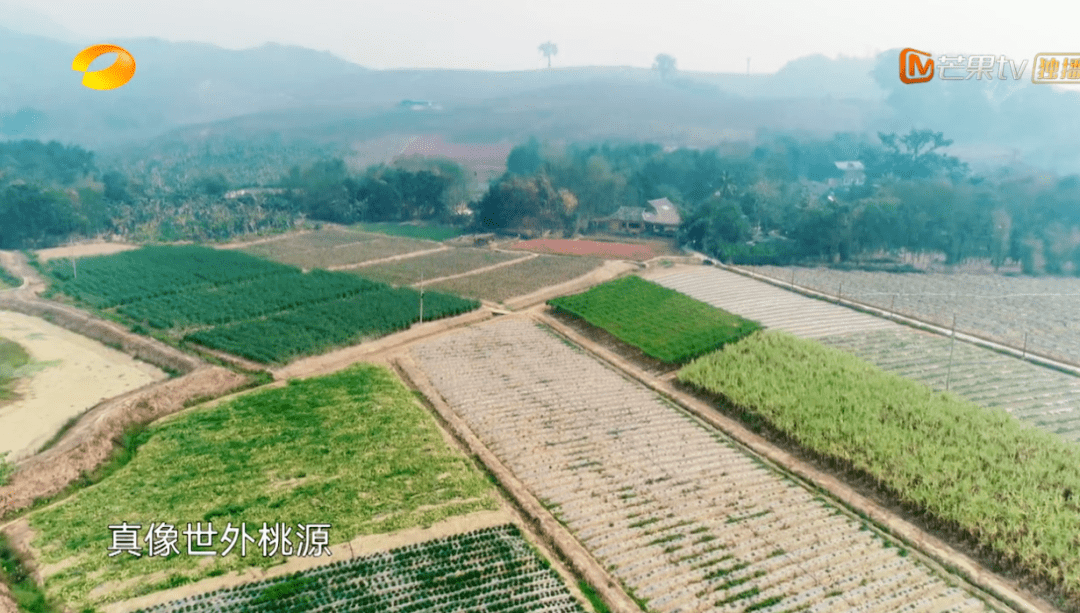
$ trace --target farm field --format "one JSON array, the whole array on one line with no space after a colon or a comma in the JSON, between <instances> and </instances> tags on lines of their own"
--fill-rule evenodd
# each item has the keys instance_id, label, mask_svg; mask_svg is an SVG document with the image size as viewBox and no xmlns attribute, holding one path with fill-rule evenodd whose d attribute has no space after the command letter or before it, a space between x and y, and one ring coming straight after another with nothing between
<instances>
[{"instance_id":1,"label":"farm field","mask_svg":"<svg viewBox=\"0 0 1080 613\"><path fill-rule=\"evenodd\" d=\"M624 259L641 261L648 260L663 254L663 250L658 249L656 245L649 243L623 243L600 241L568 239L535 239L512 244L508 248L531 251L538 253L561 255L588 256L610 259Z\"/></svg>"},{"instance_id":2,"label":"farm field","mask_svg":"<svg viewBox=\"0 0 1080 613\"><path fill-rule=\"evenodd\" d=\"M0 336L0 407L17 397L14 391L15 383L20 370L30 362L30 356L23 347L12 341Z\"/></svg>"},{"instance_id":3,"label":"farm field","mask_svg":"<svg viewBox=\"0 0 1080 613\"><path fill-rule=\"evenodd\" d=\"M421 274L426 281L441 277L465 273L476 269L526 257L524 254L501 252L483 249L461 247L449 249L425 255L352 269L349 272L392 285L414 285L421 281Z\"/></svg>"},{"instance_id":4,"label":"farm field","mask_svg":"<svg viewBox=\"0 0 1080 613\"><path fill-rule=\"evenodd\" d=\"M640 349L647 355L668 363L682 363L746 336L759 328L758 324L715 308L680 293L634 276L628 276L596 286L583 293L551 299L547 304L581 318L605 330L621 340Z\"/></svg>"},{"instance_id":5,"label":"farm field","mask_svg":"<svg viewBox=\"0 0 1080 613\"><path fill-rule=\"evenodd\" d=\"M1080 278L1052 277L1012 277L988 274L898 273L847 271L802 268L744 267L750 271L789 281L794 270L796 284L828 293L835 293L842 282L845 297L930 322L946 328L951 327L955 313L957 330L981 336L1018 348L1023 348L1026 334L1028 350L1072 364L1080 364L1080 324L1075 317L1080 310Z\"/></svg>"},{"instance_id":6,"label":"farm field","mask_svg":"<svg viewBox=\"0 0 1080 613\"><path fill-rule=\"evenodd\" d=\"M481 439L616 577L653 612L720 610L743 611L899 611L985 611L988 605L910 557L902 550L793 481L764 466L717 431L702 426L647 389L628 380L533 323L517 319L488 323L413 346L411 351L438 391Z\"/></svg>"},{"instance_id":7,"label":"farm field","mask_svg":"<svg viewBox=\"0 0 1080 613\"><path fill-rule=\"evenodd\" d=\"M17 287L21 285L21 279L20 279L13 275L0 264L0 290L2 290Z\"/></svg>"},{"instance_id":8,"label":"farm field","mask_svg":"<svg viewBox=\"0 0 1080 613\"><path fill-rule=\"evenodd\" d=\"M1080 597L1080 555L1076 528L1080 523L1080 509L1071 494L1080 491L1080 448L1047 432L1024 426L1003 411L985 409L955 395L938 393L921 384L881 370L848 353L780 332L764 332L743 339L682 368L678 379L723 398L752 418L760 419L815 454L838 460L856 471L869 475L905 503L948 525L955 526L999 560L1020 566L1034 582L1048 582L1074 602Z\"/></svg>"},{"instance_id":9,"label":"farm field","mask_svg":"<svg viewBox=\"0 0 1080 613\"><path fill-rule=\"evenodd\" d=\"M334 228L330 228L286 236L240 248L245 253L307 270L319 268L341 267L379 259L438 248L439 244L433 241L402 237L394 237L379 233L373 233Z\"/></svg>"},{"instance_id":10,"label":"farm field","mask_svg":"<svg viewBox=\"0 0 1080 613\"><path fill-rule=\"evenodd\" d=\"M55 506L32 512L27 518L47 594L67 604L73 610L116 602L225 572L280 563L282 555L264 557L261 542L248 542L245 557L238 542L227 556L224 529L244 523L257 540L262 524L328 524L329 546L357 537L428 525L447 517L500 506L493 487L463 453L449 446L434 419L391 371L379 366L361 365L320 378L293 381L283 387L248 393L215 406L195 409L155 425L137 437L143 442L129 464L100 483ZM186 555L184 537L177 539L182 555L152 556L143 540L153 524L170 523L182 532L188 523L209 522L221 536L198 548L217 552L212 556ZM123 523L140 525L139 558L126 552L112 558L109 526Z\"/></svg>"},{"instance_id":11,"label":"farm field","mask_svg":"<svg viewBox=\"0 0 1080 613\"><path fill-rule=\"evenodd\" d=\"M432 289L473 298L500 302L537 291L546 287L572 280L588 273L601 265L602 260L596 258L561 256L539 256L497 269L435 283L430 285L425 284L425 291Z\"/></svg>"},{"instance_id":12,"label":"farm field","mask_svg":"<svg viewBox=\"0 0 1080 613\"><path fill-rule=\"evenodd\" d=\"M61 292L93 307L115 311L133 325L165 330L174 337L265 363L283 363L297 357L402 329L419 319L419 292L408 288L394 288L347 273L316 270L304 274L298 269L238 252L194 246L154 247L81 261L77 275L65 261L47 265L48 274ZM435 292L424 293L425 321L458 314L477 308L477 302Z\"/></svg>"},{"instance_id":13,"label":"farm field","mask_svg":"<svg viewBox=\"0 0 1080 613\"><path fill-rule=\"evenodd\" d=\"M947 379L950 391L982 406L1001 409L1023 422L1054 433L1072 441L1080 442L1080 378L962 342L952 344L949 339L916 330L899 330L891 332L857 333L820 338L821 343L847 351L883 369L922 383L939 391L945 390ZM950 352L954 353L950 370Z\"/></svg>"},{"instance_id":14,"label":"farm field","mask_svg":"<svg viewBox=\"0 0 1080 613\"><path fill-rule=\"evenodd\" d=\"M166 372L110 347L36 317L0 310L0 455L9 454L8 460L20 459L37 451L70 419L75 418L102 401L166 378Z\"/></svg>"},{"instance_id":15,"label":"farm field","mask_svg":"<svg viewBox=\"0 0 1080 613\"><path fill-rule=\"evenodd\" d=\"M659 284L721 309L761 323L764 327L786 331L801 337L816 338L844 332L899 329L904 327L893 322L837 305L799 295L738 274L710 267L701 266L670 271L660 270L646 277Z\"/></svg>"},{"instance_id":16,"label":"farm field","mask_svg":"<svg viewBox=\"0 0 1080 613\"><path fill-rule=\"evenodd\" d=\"M313 610L318 607L367 613L381 613L391 611L489 611L497 613L584 613L557 574L534 552L515 526L509 524L429 541L368 556L335 562L280 578L245 584L234 589L222 590L139 610L139 613L192 613L215 612L230 613L293 610Z\"/></svg>"},{"instance_id":17,"label":"farm field","mask_svg":"<svg viewBox=\"0 0 1080 613\"><path fill-rule=\"evenodd\" d=\"M427 225L420 225L404 223L371 223L356 224L352 227L359 231L373 233L380 233L389 235L434 241L442 241L461 236L464 232L459 228L451 226Z\"/></svg>"}]
</instances>

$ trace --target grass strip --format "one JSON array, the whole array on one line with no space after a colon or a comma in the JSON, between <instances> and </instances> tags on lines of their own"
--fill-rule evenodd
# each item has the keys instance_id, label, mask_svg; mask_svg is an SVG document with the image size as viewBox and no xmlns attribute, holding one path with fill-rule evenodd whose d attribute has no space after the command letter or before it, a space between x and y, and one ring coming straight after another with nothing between
<instances>
[{"instance_id":1,"label":"grass strip","mask_svg":"<svg viewBox=\"0 0 1080 613\"><path fill-rule=\"evenodd\" d=\"M682 363L740 339L760 328L760 324L737 316L636 276L628 276L596 286L583 293L551 299L547 304L581 318L593 325L601 328L623 341L642 350L646 355L668 363Z\"/></svg>"},{"instance_id":2,"label":"grass strip","mask_svg":"<svg viewBox=\"0 0 1080 613\"><path fill-rule=\"evenodd\" d=\"M83 490L63 504L34 511L28 516L40 564L64 563L64 568L46 579L47 595L76 608L122 600L177 584L248 567L278 564L282 556L264 558L254 544L248 543L246 555L219 556L226 545L214 537L215 558L186 555L108 557L112 533L107 527L125 522L141 525L140 544L152 523L169 523L182 532L189 522L212 522L216 531L245 522L255 538L262 523L330 523L330 544L347 541L360 535L382 533L435 522L447 517L496 506L492 487L466 457L446 444L435 422L393 373L382 367L361 365L325 377L295 381L284 387L253 392L215 406L194 410L145 429L125 433L114 472L94 487ZM116 591L90 594L97 585L115 582ZM182 536L177 543L183 553L186 542Z\"/></svg>"},{"instance_id":3,"label":"grass strip","mask_svg":"<svg viewBox=\"0 0 1080 613\"><path fill-rule=\"evenodd\" d=\"M935 392L924 385L884 371L842 351L780 332L762 331L681 368L678 380L721 397L753 421L760 421L820 457L869 476L907 506L951 530L956 530L993 554L994 562L1022 569L1037 581L1047 582L1073 603L1080 593L1080 448L1050 434L1023 425L1003 411L986 409L952 394Z\"/></svg>"}]
</instances>

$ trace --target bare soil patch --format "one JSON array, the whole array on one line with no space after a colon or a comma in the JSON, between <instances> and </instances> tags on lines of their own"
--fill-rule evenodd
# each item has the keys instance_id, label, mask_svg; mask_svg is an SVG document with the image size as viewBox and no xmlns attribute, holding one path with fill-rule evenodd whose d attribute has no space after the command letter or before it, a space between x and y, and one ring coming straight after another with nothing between
<instances>
[{"instance_id":1,"label":"bare soil patch","mask_svg":"<svg viewBox=\"0 0 1080 613\"><path fill-rule=\"evenodd\" d=\"M655 245L649 244L638 244L569 239L535 239L512 244L507 248L531 251L538 253L602 257L609 259L622 259L640 261L648 260L658 256Z\"/></svg>"},{"instance_id":2,"label":"bare soil patch","mask_svg":"<svg viewBox=\"0 0 1080 613\"><path fill-rule=\"evenodd\" d=\"M124 430L135 424L144 424L184 409L186 405L206 399L219 397L242 386L248 378L223 368L206 366L174 379L166 380L100 403L84 414L74 426L51 448L17 464L8 484L0 487L0 517L31 505L38 499L53 496L108 460Z\"/></svg>"},{"instance_id":3,"label":"bare soil patch","mask_svg":"<svg viewBox=\"0 0 1080 613\"><path fill-rule=\"evenodd\" d=\"M38 318L7 311L0 311L0 335L24 347L41 370L20 380L16 389L20 398L14 402L0 407L0 454L10 451L9 460L16 461L36 451L71 418L76 416L104 400L166 378L166 374L154 366Z\"/></svg>"},{"instance_id":4,"label":"bare soil patch","mask_svg":"<svg viewBox=\"0 0 1080 613\"><path fill-rule=\"evenodd\" d=\"M53 259L86 257L90 256L107 255L140 248L137 244L100 242L59 247L39 250L36 252L40 261L45 262Z\"/></svg>"}]
</instances>

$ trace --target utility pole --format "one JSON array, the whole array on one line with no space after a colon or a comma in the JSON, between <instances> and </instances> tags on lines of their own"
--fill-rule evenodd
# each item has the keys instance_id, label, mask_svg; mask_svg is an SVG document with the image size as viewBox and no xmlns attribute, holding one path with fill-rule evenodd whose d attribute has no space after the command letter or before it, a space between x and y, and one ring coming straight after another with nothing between
<instances>
[{"instance_id":1,"label":"utility pole","mask_svg":"<svg viewBox=\"0 0 1080 613\"><path fill-rule=\"evenodd\" d=\"M76 258L72 258L73 272L74 279L77 279L77 262Z\"/></svg>"},{"instance_id":2,"label":"utility pole","mask_svg":"<svg viewBox=\"0 0 1080 613\"><path fill-rule=\"evenodd\" d=\"M423 271L421 268L420 281L419 309L419 323L422 324L423 322L423 290L424 286L423 281Z\"/></svg>"}]
</instances>

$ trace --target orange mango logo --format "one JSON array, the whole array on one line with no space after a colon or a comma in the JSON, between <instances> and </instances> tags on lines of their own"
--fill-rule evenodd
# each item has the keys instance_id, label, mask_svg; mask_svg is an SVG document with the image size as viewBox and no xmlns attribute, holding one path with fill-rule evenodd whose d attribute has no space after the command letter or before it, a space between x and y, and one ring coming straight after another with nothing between
<instances>
[{"instance_id":1,"label":"orange mango logo","mask_svg":"<svg viewBox=\"0 0 1080 613\"><path fill-rule=\"evenodd\" d=\"M99 90L109 90L118 88L129 82L134 75L136 67L134 58L128 51L118 46L106 44L99 44L83 49L74 59L72 65L73 70L85 73L81 83L86 87ZM112 65L102 70L87 72L92 62L97 58L107 53L116 53L118 57Z\"/></svg>"}]
</instances>

